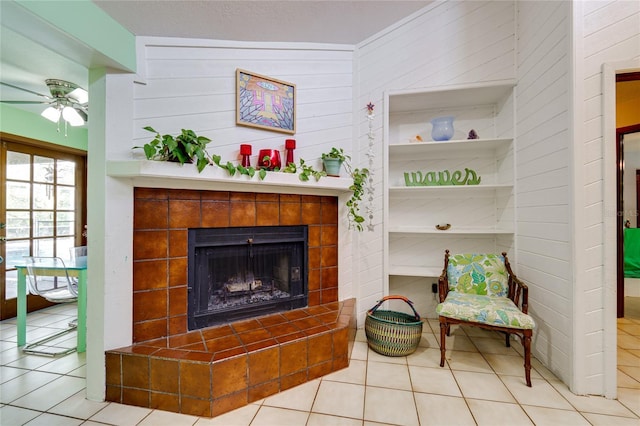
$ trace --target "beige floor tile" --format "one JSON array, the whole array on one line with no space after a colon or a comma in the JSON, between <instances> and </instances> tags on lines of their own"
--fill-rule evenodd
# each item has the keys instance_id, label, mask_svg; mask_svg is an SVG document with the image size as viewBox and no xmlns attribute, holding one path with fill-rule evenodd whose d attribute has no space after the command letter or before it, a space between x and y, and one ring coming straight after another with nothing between
<instances>
[{"instance_id":1,"label":"beige floor tile","mask_svg":"<svg viewBox=\"0 0 640 426\"><path fill-rule=\"evenodd\" d=\"M29 372L29 370L10 367L0 366L0 384L4 383L17 377Z\"/></svg>"},{"instance_id":2,"label":"beige floor tile","mask_svg":"<svg viewBox=\"0 0 640 426\"><path fill-rule=\"evenodd\" d=\"M544 378L548 380L556 380L557 376L546 367L538 360L536 358L532 357L531 361L532 367L532 371L534 370L538 373Z\"/></svg>"},{"instance_id":3,"label":"beige floor tile","mask_svg":"<svg viewBox=\"0 0 640 426\"><path fill-rule=\"evenodd\" d=\"M632 378L620 370L618 368L617 373L617 388L623 388L640 389L640 382Z\"/></svg>"},{"instance_id":4,"label":"beige floor tile","mask_svg":"<svg viewBox=\"0 0 640 426\"><path fill-rule=\"evenodd\" d=\"M446 361L452 370L459 370L481 372L492 373L493 371L482 355L479 353L459 351L446 351Z\"/></svg>"},{"instance_id":5,"label":"beige floor tile","mask_svg":"<svg viewBox=\"0 0 640 426\"><path fill-rule=\"evenodd\" d=\"M480 426L517 426L534 425L524 411L518 404L501 402L471 399L467 399L467 403L475 419L476 423Z\"/></svg>"},{"instance_id":6,"label":"beige floor tile","mask_svg":"<svg viewBox=\"0 0 640 426\"><path fill-rule=\"evenodd\" d=\"M363 342L367 342L367 340L364 328L359 328L356 333L355 340L358 341Z\"/></svg>"},{"instance_id":7,"label":"beige floor tile","mask_svg":"<svg viewBox=\"0 0 640 426\"><path fill-rule=\"evenodd\" d=\"M637 416L640 417L640 393L636 389L618 388L617 397L618 395L618 401L630 410Z\"/></svg>"},{"instance_id":8,"label":"beige floor tile","mask_svg":"<svg viewBox=\"0 0 640 426\"><path fill-rule=\"evenodd\" d=\"M579 413L575 411L557 409L534 406L523 405L523 408L527 414L533 421L536 426L590 426L590 423Z\"/></svg>"},{"instance_id":9,"label":"beige floor tile","mask_svg":"<svg viewBox=\"0 0 640 426\"><path fill-rule=\"evenodd\" d=\"M83 365L83 366L76 369L68 373L68 375L74 376L77 377L86 378L86 365Z\"/></svg>"},{"instance_id":10,"label":"beige floor tile","mask_svg":"<svg viewBox=\"0 0 640 426\"><path fill-rule=\"evenodd\" d=\"M0 385L0 403L9 403L41 387L50 382L59 378L61 376L55 374L33 371L27 373Z\"/></svg>"},{"instance_id":11,"label":"beige floor tile","mask_svg":"<svg viewBox=\"0 0 640 426\"><path fill-rule=\"evenodd\" d=\"M402 364L406 365L406 357L395 357L383 355L376 352L369 348L367 361L371 362L371 361L388 363L397 364Z\"/></svg>"},{"instance_id":12,"label":"beige floor tile","mask_svg":"<svg viewBox=\"0 0 640 426\"><path fill-rule=\"evenodd\" d=\"M170 412L158 410L154 410L136 426L193 426L198 419L198 417L194 416Z\"/></svg>"},{"instance_id":13,"label":"beige floor tile","mask_svg":"<svg viewBox=\"0 0 640 426\"><path fill-rule=\"evenodd\" d=\"M312 408L313 412L324 414L361 419L363 415L365 387L361 385L328 381L322 381L319 388L317 396Z\"/></svg>"},{"instance_id":14,"label":"beige floor tile","mask_svg":"<svg viewBox=\"0 0 640 426\"><path fill-rule=\"evenodd\" d=\"M439 343L437 339L433 333L422 333L421 339L419 343L419 347L439 349Z\"/></svg>"},{"instance_id":15,"label":"beige floor tile","mask_svg":"<svg viewBox=\"0 0 640 426\"><path fill-rule=\"evenodd\" d=\"M365 384L367 369L367 362L362 360L352 359L348 367L325 376L323 376L322 380L326 380L350 383L363 385Z\"/></svg>"},{"instance_id":16,"label":"beige floor tile","mask_svg":"<svg viewBox=\"0 0 640 426\"><path fill-rule=\"evenodd\" d=\"M566 385L558 380L548 381L577 411L624 417L634 417L634 414L620 403L619 401L597 396L578 396L571 392ZM640 392L638 396L640 399Z\"/></svg>"},{"instance_id":17,"label":"beige floor tile","mask_svg":"<svg viewBox=\"0 0 640 426\"><path fill-rule=\"evenodd\" d=\"M456 397L416 393L414 395L419 418L421 426L467 426L475 424L473 417L464 399Z\"/></svg>"},{"instance_id":18,"label":"beige floor tile","mask_svg":"<svg viewBox=\"0 0 640 426\"><path fill-rule=\"evenodd\" d=\"M640 366L640 358L630 351L622 348L618 348L617 353L617 364L619 365L636 366Z\"/></svg>"},{"instance_id":19,"label":"beige floor tile","mask_svg":"<svg viewBox=\"0 0 640 426\"><path fill-rule=\"evenodd\" d=\"M274 407L262 406L258 411L255 417L251 423L251 426L272 426L276 425L281 426L297 426L306 424L307 420L309 416L309 412L303 411L298 411Z\"/></svg>"},{"instance_id":20,"label":"beige floor tile","mask_svg":"<svg viewBox=\"0 0 640 426\"><path fill-rule=\"evenodd\" d=\"M497 374L506 375L519 376L524 377L525 373L524 365L524 359L519 356L502 355L492 354L483 354L486 360ZM536 370L532 368L531 373L531 378L543 378Z\"/></svg>"},{"instance_id":21,"label":"beige floor tile","mask_svg":"<svg viewBox=\"0 0 640 426\"><path fill-rule=\"evenodd\" d=\"M422 366L427 367L439 367L440 359L440 352L439 348L418 347L415 352L407 356L407 363L410 365Z\"/></svg>"},{"instance_id":22,"label":"beige floor tile","mask_svg":"<svg viewBox=\"0 0 640 426\"><path fill-rule=\"evenodd\" d=\"M562 397L560 393L556 390L545 380L532 379L532 387L527 387L524 378L519 378L511 376L500 376L509 390L520 404L559 409L564 410L573 410L572 406Z\"/></svg>"},{"instance_id":23,"label":"beige floor tile","mask_svg":"<svg viewBox=\"0 0 640 426\"><path fill-rule=\"evenodd\" d=\"M472 342L470 338L463 334L455 335L457 334L453 334L446 338L445 347L447 351L455 351L478 352L478 350Z\"/></svg>"},{"instance_id":24,"label":"beige floor tile","mask_svg":"<svg viewBox=\"0 0 640 426\"><path fill-rule=\"evenodd\" d=\"M151 413L151 409L126 405L113 403L110 403L100 411L88 419L97 422L111 424L116 424L120 426L131 426L136 425Z\"/></svg>"},{"instance_id":25,"label":"beige floor tile","mask_svg":"<svg viewBox=\"0 0 640 426\"><path fill-rule=\"evenodd\" d=\"M12 367L33 370L52 362L52 358L45 356L21 356L11 362L3 363L5 365Z\"/></svg>"},{"instance_id":26,"label":"beige floor tile","mask_svg":"<svg viewBox=\"0 0 640 426\"><path fill-rule=\"evenodd\" d=\"M488 338L473 337L471 339L472 343L476 346L479 352L483 354L495 354L504 355L519 356L518 351L517 353L513 347L513 345L510 347L505 346L505 341L500 339Z\"/></svg>"},{"instance_id":27,"label":"beige floor tile","mask_svg":"<svg viewBox=\"0 0 640 426\"><path fill-rule=\"evenodd\" d=\"M366 374L366 382L367 386L372 386L383 387L392 389L407 390L411 390L411 382L407 365L385 363L369 361L367 365Z\"/></svg>"},{"instance_id":28,"label":"beige floor tile","mask_svg":"<svg viewBox=\"0 0 640 426\"><path fill-rule=\"evenodd\" d=\"M67 374L76 369L86 364L86 353L78 353L74 352L63 357L58 358L35 369L39 371L43 371L60 374Z\"/></svg>"},{"instance_id":29,"label":"beige floor tile","mask_svg":"<svg viewBox=\"0 0 640 426\"><path fill-rule=\"evenodd\" d=\"M50 409L49 412L57 414L85 419L89 418L105 407L109 403L105 402L97 402L86 399L86 391L83 389Z\"/></svg>"},{"instance_id":30,"label":"beige floor tile","mask_svg":"<svg viewBox=\"0 0 640 426\"><path fill-rule=\"evenodd\" d=\"M413 392L393 389L378 388L367 386L365 396L365 401L364 420L392 425L415 426L419 425L413 394Z\"/></svg>"},{"instance_id":31,"label":"beige floor tile","mask_svg":"<svg viewBox=\"0 0 640 426\"><path fill-rule=\"evenodd\" d=\"M266 398L263 402L263 405L281 408L305 411L310 411L317 393L320 383L320 379L316 379Z\"/></svg>"},{"instance_id":32,"label":"beige floor tile","mask_svg":"<svg viewBox=\"0 0 640 426\"><path fill-rule=\"evenodd\" d=\"M20 407L45 411L59 404L68 398L77 393L85 388L85 379L67 376L58 376L58 378L13 401L12 404Z\"/></svg>"},{"instance_id":33,"label":"beige floor tile","mask_svg":"<svg viewBox=\"0 0 640 426\"><path fill-rule=\"evenodd\" d=\"M249 426L260 408L260 405L256 404L251 404L212 418L199 418L195 424L195 426Z\"/></svg>"},{"instance_id":34,"label":"beige floor tile","mask_svg":"<svg viewBox=\"0 0 640 426\"><path fill-rule=\"evenodd\" d=\"M465 398L481 399L500 402L515 403L516 401L500 379L494 374L460 371L454 371L454 376L461 390L462 394Z\"/></svg>"},{"instance_id":35,"label":"beige floor tile","mask_svg":"<svg viewBox=\"0 0 640 426\"><path fill-rule=\"evenodd\" d=\"M409 371L414 392L419 392L460 397L462 395L451 371L447 368L434 368L414 366L409 366Z\"/></svg>"},{"instance_id":36,"label":"beige floor tile","mask_svg":"<svg viewBox=\"0 0 640 426\"><path fill-rule=\"evenodd\" d=\"M636 418L620 417L612 416L601 414L587 413L583 413L583 416L594 426L638 426L640 423L640 419Z\"/></svg>"},{"instance_id":37,"label":"beige floor tile","mask_svg":"<svg viewBox=\"0 0 640 426\"><path fill-rule=\"evenodd\" d=\"M467 336L471 337L475 337L497 339L504 342L504 335L500 333L494 331L486 330L478 327L464 326L460 326Z\"/></svg>"},{"instance_id":38,"label":"beige floor tile","mask_svg":"<svg viewBox=\"0 0 640 426\"><path fill-rule=\"evenodd\" d=\"M363 424L362 420L355 419L342 417L332 416L316 413L310 413L306 426L362 426Z\"/></svg>"},{"instance_id":39,"label":"beige floor tile","mask_svg":"<svg viewBox=\"0 0 640 426\"><path fill-rule=\"evenodd\" d=\"M640 366L633 366L619 365L618 368L620 370L632 378L638 381L640 381Z\"/></svg>"},{"instance_id":40,"label":"beige floor tile","mask_svg":"<svg viewBox=\"0 0 640 426\"><path fill-rule=\"evenodd\" d=\"M42 414L41 412L22 408L18 407L9 406L5 405L0 407L0 420L3 425L22 425Z\"/></svg>"},{"instance_id":41,"label":"beige floor tile","mask_svg":"<svg viewBox=\"0 0 640 426\"><path fill-rule=\"evenodd\" d=\"M46 413L42 413L41 415L26 423L25 422L25 426L74 426L82 424L84 420L69 417Z\"/></svg>"},{"instance_id":42,"label":"beige floor tile","mask_svg":"<svg viewBox=\"0 0 640 426\"><path fill-rule=\"evenodd\" d=\"M354 344L351 355L351 360L362 360L366 361L367 360L368 352L368 344L365 342L355 341Z\"/></svg>"}]
</instances>

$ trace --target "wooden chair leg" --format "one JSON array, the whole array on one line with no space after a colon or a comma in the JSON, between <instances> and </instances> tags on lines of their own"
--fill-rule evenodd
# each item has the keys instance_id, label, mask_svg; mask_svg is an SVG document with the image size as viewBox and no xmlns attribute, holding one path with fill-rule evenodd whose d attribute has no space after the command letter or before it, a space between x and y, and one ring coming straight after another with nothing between
<instances>
[{"instance_id":1,"label":"wooden chair leg","mask_svg":"<svg viewBox=\"0 0 640 426\"><path fill-rule=\"evenodd\" d=\"M445 323L441 321L440 324L440 348L441 354L440 367L444 367L445 359L445 354L446 350L445 348L446 336L448 332L449 326Z\"/></svg>"},{"instance_id":2,"label":"wooden chair leg","mask_svg":"<svg viewBox=\"0 0 640 426\"><path fill-rule=\"evenodd\" d=\"M528 387L532 387L530 374L531 366L531 342L532 330L525 330L523 334L524 358L524 362L526 383Z\"/></svg>"},{"instance_id":3,"label":"wooden chair leg","mask_svg":"<svg viewBox=\"0 0 640 426\"><path fill-rule=\"evenodd\" d=\"M506 347L510 347L510 335L509 333L505 333L505 341Z\"/></svg>"}]
</instances>

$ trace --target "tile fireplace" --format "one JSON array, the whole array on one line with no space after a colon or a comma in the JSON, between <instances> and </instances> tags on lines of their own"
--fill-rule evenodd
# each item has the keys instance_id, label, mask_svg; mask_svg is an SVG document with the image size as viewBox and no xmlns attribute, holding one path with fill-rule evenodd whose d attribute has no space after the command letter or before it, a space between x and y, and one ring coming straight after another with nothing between
<instances>
[{"instance_id":1,"label":"tile fireplace","mask_svg":"<svg viewBox=\"0 0 640 426\"><path fill-rule=\"evenodd\" d=\"M347 366L356 328L355 299L338 301L338 197L325 196L219 191L134 188L133 303L133 345L106 351L106 400L128 404L204 416L214 416ZM282 281L287 274L288 290L297 287L306 290L306 303L302 303L299 294L290 310L258 311L254 317L233 317L230 322L217 319L196 329L189 324L189 302L193 280L189 266L189 234L196 229L206 230L205 234L246 232L248 228L274 231L281 235L295 228L304 235L301 266L270 249L267 256L280 271L269 280ZM255 276L247 280L246 273L239 283L226 275L223 280L233 292L251 294L259 285L272 285ZM248 261L252 249L244 241L242 249L245 255L228 257ZM299 273L307 281L292 279ZM227 294L229 299L241 294Z\"/></svg>"}]
</instances>

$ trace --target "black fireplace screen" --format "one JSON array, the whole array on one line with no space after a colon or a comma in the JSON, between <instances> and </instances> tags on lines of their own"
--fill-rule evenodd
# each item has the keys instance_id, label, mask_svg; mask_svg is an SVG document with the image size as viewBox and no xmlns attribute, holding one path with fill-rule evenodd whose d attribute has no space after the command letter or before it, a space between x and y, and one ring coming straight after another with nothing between
<instances>
[{"instance_id":1,"label":"black fireplace screen","mask_svg":"<svg viewBox=\"0 0 640 426\"><path fill-rule=\"evenodd\" d=\"M275 312L299 308L307 305L307 226L279 226L274 227L210 228L190 229L188 233L188 275L189 281L188 318L189 330L230 322Z\"/></svg>"}]
</instances>

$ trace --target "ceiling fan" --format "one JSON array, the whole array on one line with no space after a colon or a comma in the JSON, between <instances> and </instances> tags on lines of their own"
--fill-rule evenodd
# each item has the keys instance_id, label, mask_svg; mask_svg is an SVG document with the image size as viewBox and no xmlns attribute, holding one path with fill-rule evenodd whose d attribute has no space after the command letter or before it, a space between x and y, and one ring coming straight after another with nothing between
<instances>
[{"instance_id":1,"label":"ceiling fan","mask_svg":"<svg viewBox=\"0 0 640 426\"><path fill-rule=\"evenodd\" d=\"M59 123L61 118L67 123L72 126L82 126L88 119L88 92L77 85L70 82L58 79L47 79L45 82L49 89L51 95L46 95L8 83L0 82L0 85L9 87L39 96L44 99L39 101L17 100L0 100L0 102L10 104L44 104L49 105L40 115L55 123Z\"/></svg>"}]
</instances>

